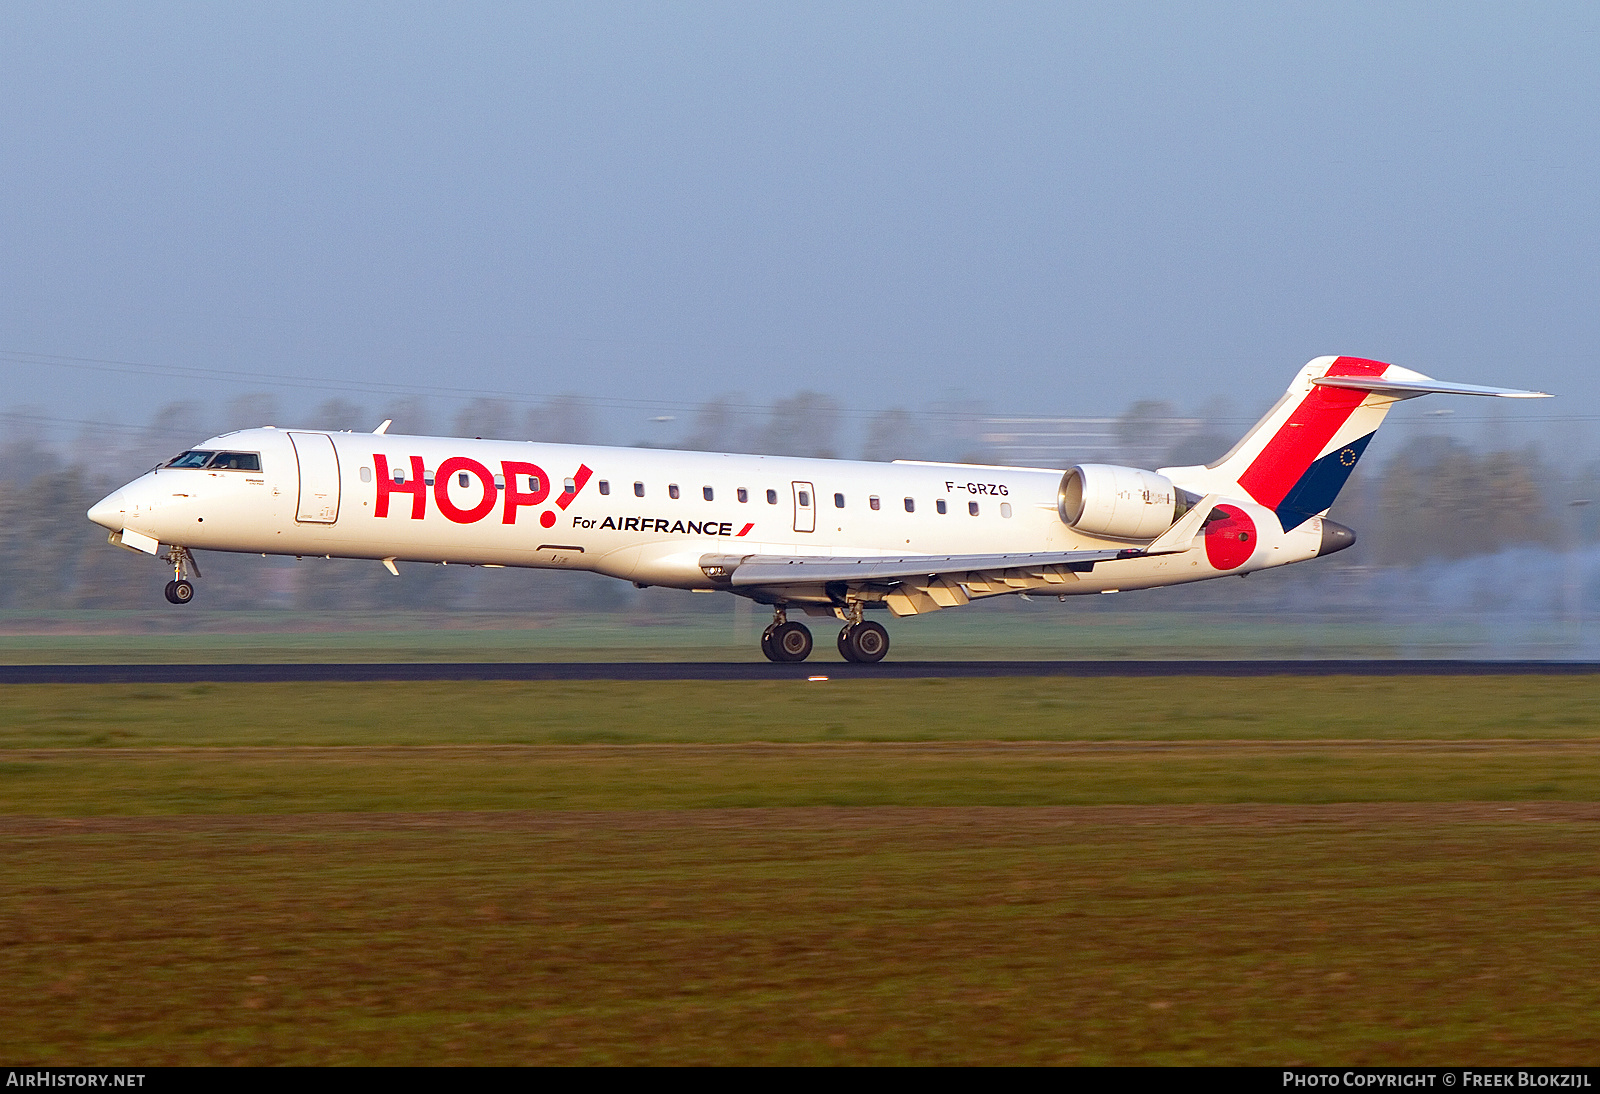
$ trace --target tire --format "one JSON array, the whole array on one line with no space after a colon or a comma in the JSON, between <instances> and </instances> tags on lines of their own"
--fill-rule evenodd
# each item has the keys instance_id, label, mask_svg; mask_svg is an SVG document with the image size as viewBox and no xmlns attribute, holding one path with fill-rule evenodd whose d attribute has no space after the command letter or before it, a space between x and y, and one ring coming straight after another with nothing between
<instances>
[{"instance_id":1,"label":"tire","mask_svg":"<svg viewBox=\"0 0 1600 1094\"><path fill-rule=\"evenodd\" d=\"M770 645L775 655L774 660L782 662L803 662L813 650L813 640L810 632L804 625L796 622L786 622L773 630Z\"/></svg>"},{"instance_id":2,"label":"tire","mask_svg":"<svg viewBox=\"0 0 1600 1094\"><path fill-rule=\"evenodd\" d=\"M859 663L876 663L882 661L887 654L890 644L888 632L881 624L868 621L846 628L840 635L841 650L848 660Z\"/></svg>"},{"instance_id":3,"label":"tire","mask_svg":"<svg viewBox=\"0 0 1600 1094\"><path fill-rule=\"evenodd\" d=\"M851 626L847 625L839 633L837 640L838 652L844 660L854 662L855 658L850 645L850 638Z\"/></svg>"},{"instance_id":4,"label":"tire","mask_svg":"<svg viewBox=\"0 0 1600 1094\"><path fill-rule=\"evenodd\" d=\"M186 604L194 597L194 589L193 584L186 580L180 580L172 583L167 597L175 604Z\"/></svg>"},{"instance_id":5,"label":"tire","mask_svg":"<svg viewBox=\"0 0 1600 1094\"><path fill-rule=\"evenodd\" d=\"M760 646L762 654L770 661L776 662L780 660L772 644L772 637L777 625L773 623L764 630L760 638Z\"/></svg>"},{"instance_id":6,"label":"tire","mask_svg":"<svg viewBox=\"0 0 1600 1094\"><path fill-rule=\"evenodd\" d=\"M176 584L175 580L168 582L164 589L165 598L171 603L179 603L174 592L174 588Z\"/></svg>"}]
</instances>

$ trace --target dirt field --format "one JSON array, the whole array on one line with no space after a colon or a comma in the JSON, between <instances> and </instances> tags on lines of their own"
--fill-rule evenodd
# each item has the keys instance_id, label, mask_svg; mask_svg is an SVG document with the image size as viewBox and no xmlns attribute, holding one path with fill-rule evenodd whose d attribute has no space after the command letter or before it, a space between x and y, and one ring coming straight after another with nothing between
<instances>
[{"instance_id":1,"label":"dirt field","mask_svg":"<svg viewBox=\"0 0 1600 1094\"><path fill-rule=\"evenodd\" d=\"M1580 1064L1599 1054L1600 746L1584 681L1507 682L1346 682L1286 698L1278 681L1236 681L1215 693L1124 680L1081 695L1025 681L985 696L903 682L797 693L780 721L790 741L750 740L750 723L775 697L760 689L568 688L513 725L530 691L494 684L373 695L347 685L277 702L270 686L152 689L13 689L0 703L0 1049L8 1059L57 1064L268 1063L1105 1063ZM1034 726L1080 737L1088 718L1100 739L990 741L983 734ZM620 741L566 745L587 719ZM1001 700L1028 713L1022 727L992 714ZM494 743L515 731L547 743Z\"/></svg>"}]
</instances>

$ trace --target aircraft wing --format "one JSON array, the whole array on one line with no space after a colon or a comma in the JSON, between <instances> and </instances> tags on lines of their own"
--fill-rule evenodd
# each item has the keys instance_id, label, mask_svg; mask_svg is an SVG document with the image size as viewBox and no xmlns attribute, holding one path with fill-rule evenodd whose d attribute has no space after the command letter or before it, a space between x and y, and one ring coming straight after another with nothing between
<instances>
[{"instance_id":1,"label":"aircraft wing","mask_svg":"<svg viewBox=\"0 0 1600 1094\"><path fill-rule=\"evenodd\" d=\"M709 555L701 557L701 566L712 578L726 578L735 586L810 584L834 582L888 582L908 578L933 578L943 575L1051 567L1087 571L1094 563L1143 552L1136 550L1105 549L1084 551L965 555L921 555L898 557L864 556Z\"/></svg>"},{"instance_id":2,"label":"aircraft wing","mask_svg":"<svg viewBox=\"0 0 1600 1094\"><path fill-rule=\"evenodd\" d=\"M724 579L736 586L748 586L840 582L896 582L905 579L935 579L957 575L1002 574L1013 571L1089 571L1096 562L1147 555L1179 553L1189 550L1205 521L1211 519L1218 495L1210 493L1188 511L1180 520L1146 546L1051 552L895 556L705 555L700 560L701 568L713 579Z\"/></svg>"},{"instance_id":3,"label":"aircraft wing","mask_svg":"<svg viewBox=\"0 0 1600 1094\"><path fill-rule=\"evenodd\" d=\"M972 598L1038 590L1059 591L1098 562L1189 551L1207 519L1211 519L1218 495L1208 495L1164 533L1143 547L1044 552L897 556L703 555L699 564L708 577L740 587L846 584L888 586L883 600L896 615L912 615L967 603Z\"/></svg>"}]
</instances>

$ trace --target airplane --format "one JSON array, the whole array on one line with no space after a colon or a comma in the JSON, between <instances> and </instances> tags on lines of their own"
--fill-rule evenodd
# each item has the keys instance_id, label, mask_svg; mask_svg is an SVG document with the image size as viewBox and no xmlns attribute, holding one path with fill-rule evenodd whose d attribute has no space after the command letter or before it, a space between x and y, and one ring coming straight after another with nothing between
<instances>
[{"instance_id":1,"label":"airplane","mask_svg":"<svg viewBox=\"0 0 1600 1094\"><path fill-rule=\"evenodd\" d=\"M88 519L109 529L111 544L163 558L174 570L165 595L175 605L193 599L197 550L376 560L398 577L397 561L584 570L648 586L733 593L773 608L773 620L760 637L761 652L774 662L803 662L813 651L811 631L788 612L839 619L838 651L848 662L875 663L889 652L889 632L864 613L884 609L901 618L1011 594L1086 595L1151 588L1252 572L1321 557L1351 547L1356 534L1325 515L1391 406L1431 393L1520 398L1548 398L1543 392L1443 382L1386 362L1326 355L1302 368L1283 396L1231 450L1209 465L1148 469L1089 463L1058 469L905 461L883 463L388 434L389 420L369 434L266 426L222 434L189 449L107 496L88 511Z\"/></svg>"}]
</instances>

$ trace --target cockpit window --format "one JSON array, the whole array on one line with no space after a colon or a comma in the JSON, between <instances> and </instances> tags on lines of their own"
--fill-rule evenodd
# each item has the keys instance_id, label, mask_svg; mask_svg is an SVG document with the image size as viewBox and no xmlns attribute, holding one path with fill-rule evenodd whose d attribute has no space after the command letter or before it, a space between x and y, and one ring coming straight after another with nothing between
<instances>
[{"instance_id":1,"label":"cockpit window","mask_svg":"<svg viewBox=\"0 0 1600 1094\"><path fill-rule=\"evenodd\" d=\"M202 450L190 450L169 461L165 467L174 468L254 471L258 473L261 469L259 453L227 452L214 452Z\"/></svg>"}]
</instances>

